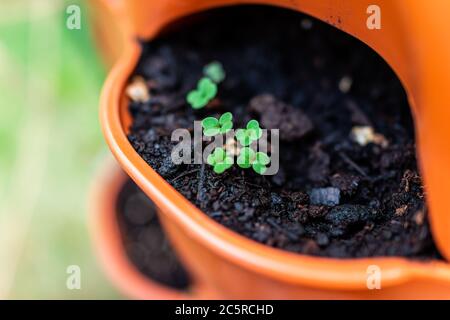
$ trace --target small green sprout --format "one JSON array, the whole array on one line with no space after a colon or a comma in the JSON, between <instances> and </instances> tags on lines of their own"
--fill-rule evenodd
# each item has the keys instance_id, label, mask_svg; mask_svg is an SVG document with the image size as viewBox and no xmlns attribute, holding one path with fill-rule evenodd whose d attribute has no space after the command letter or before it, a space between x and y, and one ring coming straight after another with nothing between
<instances>
[{"instance_id":1,"label":"small green sprout","mask_svg":"<svg viewBox=\"0 0 450 320\"><path fill-rule=\"evenodd\" d=\"M200 79L195 90L190 91L187 96L187 102L191 105L193 109L199 109L205 106L216 96L217 92L217 85L212 81L208 78L204 77Z\"/></svg>"},{"instance_id":2,"label":"small green sprout","mask_svg":"<svg viewBox=\"0 0 450 320\"><path fill-rule=\"evenodd\" d=\"M228 132L233 126L233 122L232 121L233 117L231 113L230 112L226 112L218 119L217 119L213 117L208 117L203 120L202 121L202 125L204 129L203 133L204 133L205 136L214 136L220 133L220 134L224 134Z\"/></svg>"},{"instance_id":3,"label":"small green sprout","mask_svg":"<svg viewBox=\"0 0 450 320\"><path fill-rule=\"evenodd\" d=\"M237 158L237 164L242 168L246 169L251 167L253 162L256 157L256 153L252 148L248 147L245 147L240 150L239 155Z\"/></svg>"},{"instance_id":4,"label":"small green sprout","mask_svg":"<svg viewBox=\"0 0 450 320\"><path fill-rule=\"evenodd\" d=\"M205 66L203 70L203 72L205 76L210 78L211 80L217 84L221 82L225 79L225 72L221 63L217 61L213 61Z\"/></svg>"},{"instance_id":5,"label":"small green sprout","mask_svg":"<svg viewBox=\"0 0 450 320\"><path fill-rule=\"evenodd\" d=\"M257 152L256 155L255 160L252 164L252 167L255 172L261 175L264 174L267 169L267 164L271 163L270 162L270 159L268 155L265 153L261 152Z\"/></svg>"},{"instance_id":6,"label":"small green sprout","mask_svg":"<svg viewBox=\"0 0 450 320\"><path fill-rule=\"evenodd\" d=\"M223 148L216 148L208 157L207 159L207 163L213 166L213 169L215 173L220 174L231 167L233 164L233 158L228 155Z\"/></svg>"},{"instance_id":7,"label":"small green sprout","mask_svg":"<svg viewBox=\"0 0 450 320\"><path fill-rule=\"evenodd\" d=\"M251 144L254 140L255 141L262 137L262 130L259 126L259 122L256 120L250 120L247 124L246 129L238 129L236 132L236 138L240 143L243 146L247 146Z\"/></svg>"},{"instance_id":8,"label":"small green sprout","mask_svg":"<svg viewBox=\"0 0 450 320\"><path fill-rule=\"evenodd\" d=\"M245 169L252 167L255 172L262 175L267 170L267 166L270 162L270 158L266 153L260 152L255 152L251 147L246 147L241 149L240 153L237 159L237 163L240 167Z\"/></svg>"}]
</instances>

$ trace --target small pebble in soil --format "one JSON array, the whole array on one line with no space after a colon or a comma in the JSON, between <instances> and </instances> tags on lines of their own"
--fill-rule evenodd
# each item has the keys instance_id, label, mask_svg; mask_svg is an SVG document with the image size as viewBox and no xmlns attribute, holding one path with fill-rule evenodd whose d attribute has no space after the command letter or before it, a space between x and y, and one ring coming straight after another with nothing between
<instances>
[{"instance_id":1,"label":"small pebble in soil","mask_svg":"<svg viewBox=\"0 0 450 320\"><path fill-rule=\"evenodd\" d=\"M350 91L352 84L353 81L351 77L347 76L345 76L341 78L338 85L339 89L342 93L347 93Z\"/></svg>"},{"instance_id":2,"label":"small pebble in soil","mask_svg":"<svg viewBox=\"0 0 450 320\"><path fill-rule=\"evenodd\" d=\"M414 215L414 217L413 217L416 224L420 226L421 225L424 223L425 218L425 214L424 210L418 210Z\"/></svg>"},{"instance_id":3,"label":"small pebble in soil","mask_svg":"<svg viewBox=\"0 0 450 320\"><path fill-rule=\"evenodd\" d=\"M403 216L408 208L408 205L404 205L400 207L395 210L395 215L399 216Z\"/></svg>"},{"instance_id":4,"label":"small pebble in soil","mask_svg":"<svg viewBox=\"0 0 450 320\"><path fill-rule=\"evenodd\" d=\"M145 103L149 101L150 100L150 96L148 88L146 83L143 77L139 76L134 76L130 84L127 86L126 91L127 94L132 101L137 102Z\"/></svg>"},{"instance_id":5,"label":"small pebble in soil","mask_svg":"<svg viewBox=\"0 0 450 320\"><path fill-rule=\"evenodd\" d=\"M332 187L328 187L326 188L318 188L312 189L309 193L310 203L313 205L318 205L335 206L339 204L340 200L340 190L336 188Z\"/></svg>"},{"instance_id":6,"label":"small pebble in soil","mask_svg":"<svg viewBox=\"0 0 450 320\"><path fill-rule=\"evenodd\" d=\"M352 128L351 135L352 139L357 143L362 146L365 146L370 143L374 143L386 148L389 144L386 138L381 134L375 132L373 128L374 127L366 126L356 126Z\"/></svg>"},{"instance_id":7,"label":"small pebble in soil","mask_svg":"<svg viewBox=\"0 0 450 320\"><path fill-rule=\"evenodd\" d=\"M319 246L327 246L329 244L329 240L328 236L324 233L318 233L316 237L316 241Z\"/></svg>"}]
</instances>

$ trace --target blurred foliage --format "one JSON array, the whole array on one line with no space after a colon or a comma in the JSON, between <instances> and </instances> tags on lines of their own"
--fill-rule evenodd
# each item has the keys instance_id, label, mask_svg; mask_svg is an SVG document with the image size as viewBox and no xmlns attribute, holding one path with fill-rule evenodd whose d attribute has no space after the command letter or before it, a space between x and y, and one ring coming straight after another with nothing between
<instances>
[{"instance_id":1,"label":"blurred foliage","mask_svg":"<svg viewBox=\"0 0 450 320\"><path fill-rule=\"evenodd\" d=\"M96 170L107 152L100 130L98 119L98 99L105 73L104 68L96 52L90 32L86 4L79 1L69 1L80 5L82 19L81 30L70 30L66 28L66 7L70 2L51 0L3 0L0 4L0 259L0 298L55 298L59 299L96 298L119 298L118 293L112 288L100 269L92 249L87 223L87 194ZM68 265L78 265L81 269L81 290L67 290L66 285Z\"/></svg>"}]
</instances>

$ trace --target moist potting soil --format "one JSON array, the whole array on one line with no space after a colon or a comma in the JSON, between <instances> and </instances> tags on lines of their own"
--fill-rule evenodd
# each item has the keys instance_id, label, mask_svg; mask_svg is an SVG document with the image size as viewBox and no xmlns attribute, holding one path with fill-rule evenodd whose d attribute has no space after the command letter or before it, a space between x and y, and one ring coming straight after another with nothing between
<instances>
[{"instance_id":1,"label":"moist potting soil","mask_svg":"<svg viewBox=\"0 0 450 320\"><path fill-rule=\"evenodd\" d=\"M145 275L151 279L169 286L180 289L187 289L189 282L187 274L177 258L160 224L152 201L130 180L124 184L117 201L117 213L123 240L127 254L133 264Z\"/></svg>"},{"instance_id":2,"label":"moist potting soil","mask_svg":"<svg viewBox=\"0 0 450 320\"><path fill-rule=\"evenodd\" d=\"M130 142L143 159L178 191L214 220L240 234L266 245L294 252L318 256L341 257L398 256L428 258L439 258L429 227L424 191L417 165L413 123L405 92L399 80L384 60L363 43L335 28L303 14L270 7L238 7L209 12L184 21L176 28L147 43L142 43L143 54L133 74L143 77L150 94L148 102L131 101L129 107L133 120L128 137ZM243 128L250 119L257 119L263 129L280 128L280 168L276 175L268 176L235 166L217 175L209 164L173 164L170 153L177 142L171 142L171 134L177 127L193 130L194 120L200 120L207 116L217 116L228 111L234 115L234 128ZM213 61L220 61L227 76L218 86L217 96L203 109L193 110L186 100L187 93L196 88L204 66Z\"/></svg>"}]
</instances>

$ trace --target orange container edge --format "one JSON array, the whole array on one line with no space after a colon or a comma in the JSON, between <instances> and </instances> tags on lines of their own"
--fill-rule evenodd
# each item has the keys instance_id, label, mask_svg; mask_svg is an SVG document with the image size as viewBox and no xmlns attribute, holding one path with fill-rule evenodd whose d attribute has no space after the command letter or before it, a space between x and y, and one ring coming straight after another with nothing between
<instances>
[{"instance_id":1,"label":"orange container edge","mask_svg":"<svg viewBox=\"0 0 450 320\"><path fill-rule=\"evenodd\" d=\"M328 291L341 290L345 293L333 292L337 295L351 296L354 291L359 298L393 298L417 297L450 298L450 268L448 264L436 261L425 263L400 258L338 259L313 257L294 254L264 246L241 236L215 223L178 193L143 161L127 141L124 128L129 121L123 89L140 55L140 49L135 40L136 36L147 38L155 36L162 27L179 17L217 6L250 3L277 4L299 10L326 21L330 16L330 12L341 16L341 28L365 42L382 55L399 75L407 90L412 103L419 145L419 153L428 195L433 232L441 252L449 258L449 215L445 215L446 209L445 197L450 181L450 168L438 171L433 164L450 163L450 146L445 151L445 142L450 136L450 128L440 116L446 116L450 109L444 110L439 101L450 101L450 91L441 90L449 76L450 44L441 43L440 62L430 58L434 51L425 49L407 34L423 35L417 38L433 45L440 39L438 35L429 36L435 29L427 25L432 21L442 28L441 33L450 28L442 19L447 5L442 3L431 10L418 2L405 12L401 12L401 1L379 1L384 13L383 18L384 30L371 31L355 22L367 18L365 9L369 1L318 1L313 3L305 1L187 1L180 5L173 1L157 1L150 3L137 0L127 1L122 10L128 13L128 22L123 23L131 34L126 41L124 53L116 63L103 88L101 103L101 120L105 136L111 149L125 170L152 199L162 211L161 217L175 245L185 259L190 260L183 251L192 250L186 242L186 238L196 244L195 248L199 253L203 250L205 259L222 259L234 269L244 269L247 277L253 277L262 283L269 281L273 288L279 288L281 283L319 290L318 298ZM368 265L376 265L382 270L383 278L383 294L370 292L366 286ZM286 290L287 297L296 298L295 289L290 288ZM408 20L416 21L419 16L425 21L409 27ZM200 271L205 272L205 268L196 266L194 272L201 278ZM209 262L204 265L221 265L217 261ZM218 280L206 279L217 285ZM418 288L413 294L411 290L414 285ZM434 128L432 133L425 128ZM348 14L359 11L359 15ZM379 31L385 33L375 35Z\"/></svg>"}]
</instances>

